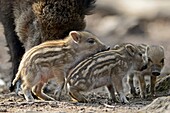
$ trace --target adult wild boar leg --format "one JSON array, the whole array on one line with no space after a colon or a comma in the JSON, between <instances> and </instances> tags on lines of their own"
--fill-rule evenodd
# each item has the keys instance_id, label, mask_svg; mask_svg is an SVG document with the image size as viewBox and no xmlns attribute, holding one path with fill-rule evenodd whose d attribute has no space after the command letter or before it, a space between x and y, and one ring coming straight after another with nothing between
<instances>
[{"instance_id":1,"label":"adult wild boar leg","mask_svg":"<svg viewBox=\"0 0 170 113\"><path fill-rule=\"evenodd\" d=\"M6 38L7 44L9 48L10 56L11 54L12 70L12 80L11 80L12 82L15 77L16 72L17 74L19 64L20 62L20 60L24 53L24 48L23 48L21 43L18 38L15 31L14 32L14 28L15 30L14 21L12 17L14 16L9 15L12 13L10 12L8 13L6 13L6 16L4 13L5 17L4 15L1 21L4 27L4 33ZM14 91L15 85L14 87L11 83L10 90L10 91ZM18 85L17 84L17 88L16 92L19 88L19 83L17 83Z\"/></svg>"}]
</instances>

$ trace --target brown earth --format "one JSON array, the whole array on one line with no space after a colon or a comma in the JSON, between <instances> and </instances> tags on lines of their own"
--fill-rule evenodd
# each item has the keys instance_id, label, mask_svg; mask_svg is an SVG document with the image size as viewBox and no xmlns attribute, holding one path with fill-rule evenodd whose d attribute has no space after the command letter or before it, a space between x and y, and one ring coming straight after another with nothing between
<instances>
[{"instance_id":1,"label":"brown earth","mask_svg":"<svg viewBox=\"0 0 170 113\"><path fill-rule=\"evenodd\" d=\"M9 63L10 57L7 52L8 48L6 46L6 42L3 33L3 28L0 24L0 112L50 112L48 113L55 112L59 113L64 112L86 112L90 113L95 112L103 113L107 112L118 113L135 113L142 110L146 112L144 108L154 100L150 98L144 100L140 98L130 99L130 104L125 105L120 103L115 103L110 101L105 89L104 88L100 88L85 94L90 103L73 103L64 95L62 101L40 101L38 100L34 103L30 103L26 102L23 96L17 96L14 92L10 93L8 89L11 80L11 76L10 71L11 63ZM111 46L117 43L128 42L138 44L142 43L149 44L156 44L163 45L165 49L165 66L162 72L164 74L160 75L163 77L167 74L169 74L170 66L168 65L170 62L170 56L169 52L170 48L170 18L161 17L150 20L146 20L134 19L118 15L115 15L111 13L107 14L102 12L97 11L96 14L87 17L87 27L86 29L90 31L99 36L102 41L107 44ZM155 98L164 96L165 97L170 95L170 91L166 91L166 93L162 91L163 92L158 92ZM156 110L155 108L150 112L155 112ZM53 96L51 92L50 94Z\"/></svg>"}]
</instances>

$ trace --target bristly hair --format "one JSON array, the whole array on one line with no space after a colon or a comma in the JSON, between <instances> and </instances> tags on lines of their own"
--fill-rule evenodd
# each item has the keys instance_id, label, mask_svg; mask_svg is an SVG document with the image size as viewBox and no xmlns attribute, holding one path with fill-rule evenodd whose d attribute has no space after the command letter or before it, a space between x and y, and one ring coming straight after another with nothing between
<instances>
[{"instance_id":1,"label":"bristly hair","mask_svg":"<svg viewBox=\"0 0 170 113\"><path fill-rule=\"evenodd\" d=\"M96 0L77 0L77 2L79 5L80 10L79 10L82 14L83 15L88 15L92 14L93 9L95 8L95 4Z\"/></svg>"}]
</instances>

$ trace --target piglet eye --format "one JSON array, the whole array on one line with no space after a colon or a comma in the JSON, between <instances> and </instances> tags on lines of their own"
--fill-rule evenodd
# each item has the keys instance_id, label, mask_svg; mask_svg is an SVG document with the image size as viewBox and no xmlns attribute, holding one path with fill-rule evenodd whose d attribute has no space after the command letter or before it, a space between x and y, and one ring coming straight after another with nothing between
<instances>
[{"instance_id":1,"label":"piglet eye","mask_svg":"<svg viewBox=\"0 0 170 113\"><path fill-rule=\"evenodd\" d=\"M89 38L87 41L88 43L93 44L95 43L95 40L93 38Z\"/></svg>"},{"instance_id":2,"label":"piglet eye","mask_svg":"<svg viewBox=\"0 0 170 113\"><path fill-rule=\"evenodd\" d=\"M142 57L142 55L143 54L139 53L139 56Z\"/></svg>"},{"instance_id":3,"label":"piglet eye","mask_svg":"<svg viewBox=\"0 0 170 113\"><path fill-rule=\"evenodd\" d=\"M160 62L163 64L164 64L164 60L163 58Z\"/></svg>"},{"instance_id":4,"label":"piglet eye","mask_svg":"<svg viewBox=\"0 0 170 113\"><path fill-rule=\"evenodd\" d=\"M151 58L148 57L148 61L151 62L152 62Z\"/></svg>"}]
</instances>

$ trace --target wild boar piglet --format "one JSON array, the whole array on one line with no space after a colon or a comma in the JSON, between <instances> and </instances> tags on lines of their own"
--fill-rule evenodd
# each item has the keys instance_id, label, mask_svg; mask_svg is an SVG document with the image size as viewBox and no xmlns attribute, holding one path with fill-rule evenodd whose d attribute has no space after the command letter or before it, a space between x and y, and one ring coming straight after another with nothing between
<instances>
[{"instance_id":1,"label":"wild boar piglet","mask_svg":"<svg viewBox=\"0 0 170 113\"><path fill-rule=\"evenodd\" d=\"M140 94L141 98L145 98L146 96L146 87L145 78L146 76L150 76L150 90L151 96L154 96L155 92L154 90L156 81L156 77L160 75L161 73L161 71L164 65L164 61L165 57L164 52L164 48L162 46L158 45L145 45L146 49L145 48L147 59L147 69L144 70L138 73L132 73L130 76L129 81L128 79L130 87L131 91L130 91L133 96L136 94L135 85L134 87L133 78L135 75L138 79L139 83Z\"/></svg>"},{"instance_id":2,"label":"wild boar piglet","mask_svg":"<svg viewBox=\"0 0 170 113\"><path fill-rule=\"evenodd\" d=\"M71 70L68 76L66 81L67 83L69 93L71 97L75 99L79 102L87 102L86 98L79 92L83 92L91 90L92 90L99 87L106 86L107 86L108 89L111 97L114 101L118 101L117 100L115 96L115 88L118 93L120 98L121 103L129 103L125 96L123 89L123 85L122 80L125 75L129 72L132 71L137 68L141 70L145 64L145 63L142 57L141 51L134 45L130 43L127 43L117 49L102 52L96 53L96 54L89 57L79 63L76 67Z\"/></svg>"}]
</instances>

